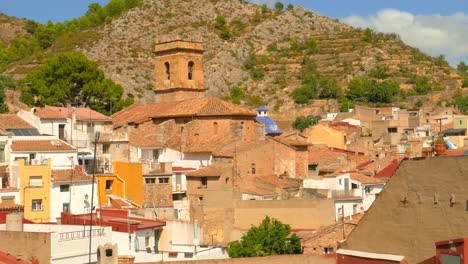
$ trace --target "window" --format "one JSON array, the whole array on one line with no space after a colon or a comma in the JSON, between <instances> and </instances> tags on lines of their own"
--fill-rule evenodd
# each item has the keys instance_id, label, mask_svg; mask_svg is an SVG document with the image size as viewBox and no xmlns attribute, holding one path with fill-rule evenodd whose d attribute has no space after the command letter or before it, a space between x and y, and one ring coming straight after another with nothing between
<instances>
[{"instance_id":1,"label":"window","mask_svg":"<svg viewBox=\"0 0 468 264\"><path fill-rule=\"evenodd\" d=\"M116 149L120 149L120 144L118 143L116 143L115 146Z\"/></svg>"},{"instance_id":2,"label":"window","mask_svg":"<svg viewBox=\"0 0 468 264\"><path fill-rule=\"evenodd\" d=\"M164 66L165 64L165 68L166 78L168 80L170 80L170 64L167 62L165 62Z\"/></svg>"},{"instance_id":3,"label":"window","mask_svg":"<svg viewBox=\"0 0 468 264\"><path fill-rule=\"evenodd\" d=\"M112 188L113 180L106 180L106 190L112 190Z\"/></svg>"},{"instance_id":4,"label":"window","mask_svg":"<svg viewBox=\"0 0 468 264\"><path fill-rule=\"evenodd\" d=\"M388 130L388 133L397 133L397 127L390 127L386 130Z\"/></svg>"},{"instance_id":5,"label":"window","mask_svg":"<svg viewBox=\"0 0 468 264\"><path fill-rule=\"evenodd\" d=\"M202 177L201 180L202 188L207 188L207 177Z\"/></svg>"},{"instance_id":6,"label":"window","mask_svg":"<svg viewBox=\"0 0 468 264\"><path fill-rule=\"evenodd\" d=\"M29 181L29 187L42 187L43 185L42 176L30 176Z\"/></svg>"},{"instance_id":7,"label":"window","mask_svg":"<svg viewBox=\"0 0 468 264\"><path fill-rule=\"evenodd\" d=\"M31 165L33 160L34 160L36 155L34 154L36 153L30 153L29 156L29 164Z\"/></svg>"},{"instance_id":8,"label":"window","mask_svg":"<svg viewBox=\"0 0 468 264\"><path fill-rule=\"evenodd\" d=\"M158 178L158 182L161 183L165 183L165 184L169 183L169 178L167 177L161 177L163 178Z\"/></svg>"},{"instance_id":9,"label":"window","mask_svg":"<svg viewBox=\"0 0 468 264\"><path fill-rule=\"evenodd\" d=\"M326 254L330 254L333 253L334 250L333 247L325 247L324 250L325 255Z\"/></svg>"},{"instance_id":10,"label":"window","mask_svg":"<svg viewBox=\"0 0 468 264\"><path fill-rule=\"evenodd\" d=\"M110 145L108 144L103 144L103 152L104 154L108 154L109 153Z\"/></svg>"},{"instance_id":11,"label":"window","mask_svg":"<svg viewBox=\"0 0 468 264\"><path fill-rule=\"evenodd\" d=\"M5 162L5 147L4 145L0 145L0 162Z\"/></svg>"},{"instance_id":12,"label":"window","mask_svg":"<svg viewBox=\"0 0 468 264\"><path fill-rule=\"evenodd\" d=\"M311 171L316 171L318 164L309 164L308 166L308 170Z\"/></svg>"},{"instance_id":13,"label":"window","mask_svg":"<svg viewBox=\"0 0 468 264\"><path fill-rule=\"evenodd\" d=\"M68 213L70 212L70 208L69 203L63 203L62 208L62 212Z\"/></svg>"},{"instance_id":14,"label":"window","mask_svg":"<svg viewBox=\"0 0 468 264\"><path fill-rule=\"evenodd\" d=\"M257 164L253 163L251 165L251 173L254 174L256 173L256 165Z\"/></svg>"},{"instance_id":15,"label":"window","mask_svg":"<svg viewBox=\"0 0 468 264\"><path fill-rule=\"evenodd\" d=\"M339 185L342 185L342 179L339 179Z\"/></svg>"},{"instance_id":16,"label":"window","mask_svg":"<svg viewBox=\"0 0 468 264\"><path fill-rule=\"evenodd\" d=\"M154 161L158 161L159 157L159 151L157 150L152 150L152 160Z\"/></svg>"},{"instance_id":17,"label":"window","mask_svg":"<svg viewBox=\"0 0 468 264\"><path fill-rule=\"evenodd\" d=\"M218 124L219 123L215 122L213 124L213 134L216 135L218 134Z\"/></svg>"},{"instance_id":18,"label":"window","mask_svg":"<svg viewBox=\"0 0 468 264\"><path fill-rule=\"evenodd\" d=\"M70 188L70 185L66 184L67 185L60 185L60 192L69 192Z\"/></svg>"},{"instance_id":19,"label":"window","mask_svg":"<svg viewBox=\"0 0 468 264\"><path fill-rule=\"evenodd\" d=\"M193 80L193 74L194 62L190 61L188 64L188 80Z\"/></svg>"},{"instance_id":20,"label":"window","mask_svg":"<svg viewBox=\"0 0 468 264\"><path fill-rule=\"evenodd\" d=\"M42 205L42 199L33 199L32 202L32 211L41 211L43 210Z\"/></svg>"},{"instance_id":21,"label":"window","mask_svg":"<svg viewBox=\"0 0 468 264\"><path fill-rule=\"evenodd\" d=\"M145 183L148 184L155 184L156 180L156 178L145 178Z\"/></svg>"},{"instance_id":22,"label":"window","mask_svg":"<svg viewBox=\"0 0 468 264\"><path fill-rule=\"evenodd\" d=\"M145 247L148 248L150 247L150 238L151 237L147 236L145 238Z\"/></svg>"},{"instance_id":23,"label":"window","mask_svg":"<svg viewBox=\"0 0 468 264\"><path fill-rule=\"evenodd\" d=\"M370 186L365 186L365 190L366 194L370 193L371 189L370 190Z\"/></svg>"}]
</instances>

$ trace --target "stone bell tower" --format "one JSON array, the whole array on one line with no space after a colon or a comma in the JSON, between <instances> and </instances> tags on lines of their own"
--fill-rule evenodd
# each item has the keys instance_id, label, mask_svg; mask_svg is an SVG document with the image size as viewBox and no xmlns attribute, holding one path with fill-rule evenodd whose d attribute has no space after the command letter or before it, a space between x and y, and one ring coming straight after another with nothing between
<instances>
[{"instance_id":1,"label":"stone bell tower","mask_svg":"<svg viewBox=\"0 0 468 264\"><path fill-rule=\"evenodd\" d=\"M167 102L185 100L204 97L206 89L204 88L203 53L204 51L202 42L194 41L186 41L178 39L167 41L161 41L155 44L155 48L154 52L156 56L155 59L155 102Z\"/></svg>"}]
</instances>

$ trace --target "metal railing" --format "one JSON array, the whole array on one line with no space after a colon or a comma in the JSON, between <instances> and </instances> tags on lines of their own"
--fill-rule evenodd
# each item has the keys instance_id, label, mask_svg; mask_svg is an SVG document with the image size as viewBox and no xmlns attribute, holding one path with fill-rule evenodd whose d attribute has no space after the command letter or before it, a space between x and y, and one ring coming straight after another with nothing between
<instances>
[{"instance_id":1,"label":"metal railing","mask_svg":"<svg viewBox=\"0 0 468 264\"><path fill-rule=\"evenodd\" d=\"M65 241L82 239L89 238L90 236L90 231L88 230L84 230L80 231L76 231L59 233L59 241ZM104 234L104 229L93 229L91 232L91 237L96 237L105 235Z\"/></svg>"}]
</instances>

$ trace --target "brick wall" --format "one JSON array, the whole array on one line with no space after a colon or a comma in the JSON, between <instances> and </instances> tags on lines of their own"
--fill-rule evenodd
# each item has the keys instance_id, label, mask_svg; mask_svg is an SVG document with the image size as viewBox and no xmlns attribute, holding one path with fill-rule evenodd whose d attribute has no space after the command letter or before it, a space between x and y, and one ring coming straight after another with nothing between
<instances>
[{"instance_id":1,"label":"brick wall","mask_svg":"<svg viewBox=\"0 0 468 264\"><path fill-rule=\"evenodd\" d=\"M169 182L169 184L158 184L160 183L150 184L146 183L145 185L144 183L144 203L149 206L153 207L172 206L173 206L172 190L172 186Z\"/></svg>"}]
</instances>

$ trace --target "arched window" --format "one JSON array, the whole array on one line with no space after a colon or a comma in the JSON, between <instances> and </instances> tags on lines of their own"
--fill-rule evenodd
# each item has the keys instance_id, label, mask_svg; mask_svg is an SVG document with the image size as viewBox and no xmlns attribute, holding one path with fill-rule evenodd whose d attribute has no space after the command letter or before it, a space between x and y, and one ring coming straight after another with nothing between
<instances>
[{"instance_id":1,"label":"arched window","mask_svg":"<svg viewBox=\"0 0 468 264\"><path fill-rule=\"evenodd\" d=\"M213 134L216 135L218 134L218 124L219 123L215 122L213 124Z\"/></svg>"},{"instance_id":2,"label":"arched window","mask_svg":"<svg viewBox=\"0 0 468 264\"><path fill-rule=\"evenodd\" d=\"M167 80L170 80L170 64L167 62L166 61L164 65L165 65L166 76Z\"/></svg>"},{"instance_id":3,"label":"arched window","mask_svg":"<svg viewBox=\"0 0 468 264\"><path fill-rule=\"evenodd\" d=\"M193 74L194 62L190 61L188 64L188 80L192 80L193 78Z\"/></svg>"}]
</instances>

